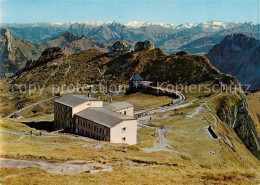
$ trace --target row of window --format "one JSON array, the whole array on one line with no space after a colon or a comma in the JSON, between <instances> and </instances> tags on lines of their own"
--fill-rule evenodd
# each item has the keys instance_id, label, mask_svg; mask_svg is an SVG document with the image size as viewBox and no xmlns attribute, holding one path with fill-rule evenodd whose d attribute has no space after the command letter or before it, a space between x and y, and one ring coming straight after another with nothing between
<instances>
[{"instance_id":1,"label":"row of window","mask_svg":"<svg viewBox=\"0 0 260 185\"><path fill-rule=\"evenodd\" d=\"M84 121L81 121L76 118L75 120L75 124L78 124L85 128L90 129L88 130L92 130L101 134L106 135L107 135L107 130L97 126L91 124Z\"/></svg>"},{"instance_id":2,"label":"row of window","mask_svg":"<svg viewBox=\"0 0 260 185\"><path fill-rule=\"evenodd\" d=\"M88 131L84 132L84 129L79 129L79 135L85 136L93 139L99 140L106 141L106 138L104 137L100 137L102 136L92 133L91 133Z\"/></svg>"},{"instance_id":3,"label":"row of window","mask_svg":"<svg viewBox=\"0 0 260 185\"><path fill-rule=\"evenodd\" d=\"M57 104L55 104L55 110L58 110L56 111L60 110L61 112L65 112L66 110L69 111L71 110L71 108L67 106L61 106Z\"/></svg>"},{"instance_id":4,"label":"row of window","mask_svg":"<svg viewBox=\"0 0 260 185\"><path fill-rule=\"evenodd\" d=\"M66 114L66 115L63 113L57 113L56 111L55 116L56 118L65 119L66 118L68 119L72 116L70 114Z\"/></svg>"}]
</instances>

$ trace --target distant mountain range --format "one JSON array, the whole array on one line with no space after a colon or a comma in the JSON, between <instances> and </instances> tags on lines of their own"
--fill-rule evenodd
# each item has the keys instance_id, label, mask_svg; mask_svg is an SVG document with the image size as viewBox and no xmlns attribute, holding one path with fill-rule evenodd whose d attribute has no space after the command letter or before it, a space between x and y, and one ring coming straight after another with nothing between
<instances>
[{"instance_id":1,"label":"distant mountain range","mask_svg":"<svg viewBox=\"0 0 260 185\"><path fill-rule=\"evenodd\" d=\"M239 80L242 85L251 84L250 90L260 90L260 41L255 39L256 38L249 37L243 34L233 34L227 36L218 44L213 47L206 56L216 68L220 70L221 72L230 74L234 76Z\"/></svg>"},{"instance_id":2,"label":"distant mountain range","mask_svg":"<svg viewBox=\"0 0 260 185\"><path fill-rule=\"evenodd\" d=\"M254 85L250 89L260 89L259 76L255 76L259 70L259 42L254 39L259 37L258 29L258 25L251 23L243 23L233 22L227 23L215 21L197 24L178 24L180 25L158 23L142 22L133 21L126 24L122 24L114 22L92 22L85 21L81 22L73 22L66 24L56 23L48 24L44 23L36 24L4 24L8 29L2 29L0 41L1 45L1 51L0 56L1 58L0 65L2 73L15 73L21 70L25 65L28 60L37 60L44 49L52 47L59 47L69 54L77 53L89 49L107 50L118 40L124 41L129 47L133 47L137 41L149 40L153 42L155 47L159 47L163 51L167 53L175 53L181 51L187 51L192 54L206 55L210 60L212 64L222 72L231 74L237 77L241 83L246 83ZM230 34L234 35L225 37ZM240 47L239 51L235 50Z\"/></svg>"},{"instance_id":3,"label":"distant mountain range","mask_svg":"<svg viewBox=\"0 0 260 185\"><path fill-rule=\"evenodd\" d=\"M45 23L33 24L3 24L3 26L9 29L13 37L22 40L26 40L36 44L42 43L57 37L64 33L66 30L77 35L85 35L93 39L98 42L107 43L112 43L116 40L127 40L130 42L134 43L138 41L149 40L154 41L155 46L160 48L167 53L172 53L184 50L188 51L189 53L206 54L214 45L219 43L225 36L234 33L242 33L252 37L258 38L258 25L251 23L245 23L231 22L227 23L218 21L213 21L196 24L189 23L185 24L166 24L162 23L140 22L132 21L126 24L122 24L114 22L104 22L100 21L98 22L83 21L79 22L71 22L66 24L58 23L53 23L49 24Z\"/></svg>"}]
</instances>

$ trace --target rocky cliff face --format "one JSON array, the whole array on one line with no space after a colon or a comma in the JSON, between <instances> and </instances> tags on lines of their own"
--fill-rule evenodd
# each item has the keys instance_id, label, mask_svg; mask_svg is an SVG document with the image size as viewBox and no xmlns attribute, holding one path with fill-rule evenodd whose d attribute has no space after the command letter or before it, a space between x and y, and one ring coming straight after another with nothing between
<instances>
[{"instance_id":1,"label":"rocky cliff face","mask_svg":"<svg viewBox=\"0 0 260 185\"><path fill-rule=\"evenodd\" d=\"M234 35L229 35L224 38L221 42L213 47L206 56L216 68L220 70L221 72L230 74L237 77L241 84L251 84L250 90L256 90L260 89L260 72L259 74L260 68L260 41L242 34L232 34Z\"/></svg>"},{"instance_id":2,"label":"rocky cliff face","mask_svg":"<svg viewBox=\"0 0 260 185\"><path fill-rule=\"evenodd\" d=\"M44 50L42 54L38 60L29 60L26 64L26 65L23 70L24 71L26 71L41 65L45 64L50 61L57 59L63 56L65 56L64 51L59 47L52 47L54 48L49 48Z\"/></svg>"},{"instance_id":3,"label":"rocky cliff face","mask_svg":"<svg viewBox=\"0 0 260 185\"><path fill-rule=\"evenodd\" d=\"M234 130L238 136L250 151L260 160L260 139L259 134L258 134L256 125L248 112L248 105L246 97L242 94L242 99L240 100L234 105L226 109L221 109L216 112L218 116L227 127L234 129Z\"/></svg>"},{"instance_id":4,"label":"rocky cliff face","mask_svg":"<svg viewBox=\"0 0 260 185\"><path fill-rule=\"evenodd\" d=\"M42 47L38 46L26 41L17 40L12 37L7 29L1 29L0 42L0 68L1 68L0 72L0 76L9 76L21 70L25 65L27 61L27 60L34 59L32 60L38 59L39 56L43 49Z\"/></svg>"}]
</instances>

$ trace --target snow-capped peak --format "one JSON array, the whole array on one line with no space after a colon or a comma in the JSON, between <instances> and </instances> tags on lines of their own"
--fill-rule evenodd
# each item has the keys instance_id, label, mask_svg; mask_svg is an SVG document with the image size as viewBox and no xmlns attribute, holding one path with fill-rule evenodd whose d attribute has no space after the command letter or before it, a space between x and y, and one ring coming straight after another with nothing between
<instances>
[{"instance_id":1,"label":"snow-capped peak","mask_svg":"<svg viewBox=\"0 0 260 185\"><path fill-rule=\"evenodd\" d=\"M58 22L54 23L51 23L51 25L59 25L57 26L67 25L67 23L63 23Z\"/></svg>"},{"instance_id":2,"label":"snow-capped peak","mask_svg":"<svg viewBox=\"0 0 260 185\"><path fill-rule=\"evenodd\" d=\"M198 24L189 23L183 24L169 24L154 22L141 22L135 21L131 21L125 24L124 25L128 27L138 28L144 26L156 25L161 26L167 28L176 29L180 29L191 28L198 25Z\"/></svg>"},{"instance_id":3,"label":"snow-capped peak","mask_svg":"<svg viewBox=\"0 0 260 185\"><path fill-rule=\"evenodd\" d=\"M198 25L199 24L187 23L185 24L179 24L174 28L177 29L182 29L187 28L191 28Z\"/></svg>"},{"instance_id":4,"label":"snow-capped peak","mask_svg":"<svg viewBox=\"0 0 260 185\"><path fill-rule=\"evenodd\" d=\"M214 21L210 21L198 24L198 26L200 26L204 28L219 29L217 30L222 29L228 29L236 26L240 24L241 23L235 22L226 22L218 21L212 20Z\"/></svg>"},{"instance_id":5,"label":"snow-capped peak","mask_svg":"<svg viewBox=\"0 0 260 185\"><path fill-rule=\"evenodd\" d=\"M194 23L174 24L168 24L156 22L147 22L131 21L127 23L120 25L123 25L127 27L136 28L148 26L159 26L171 29L187 29L197 27L200 29L212 29L216 30L227 29L234 27L242 23L234 22L228 22L216 21L214 20L212 21L205 22L201 23ZM106 21L108 22L102 21L72 21L68 23L62 23L56 22L58 23L52 23L52 25L61 25L80 24L84 24L92 26L98 26L114 24L120 24L113 21ZM254 24L252 23L247 23L250 24Z\"/></svg>"},{"instance_id":6,"label":"snow-capped peak","mask_svg":"<svg viewBox=\"0 0 260 185\"><path fill-rule=\"evenodd\" d=\"M102 21L71 21L70 24L76 24L74 23L83 24L94 26L99 26L107 24L111 24L114 22L112 21L106 21L108 22Z\"/></svg>"},{"instance_id":7,"label":"snow-capped peak","mask_svg":"<svg viewBox=\"0 0 260 185\"><path fill-rule=\"evenodd\" d=\"M169 24L154 22L141 22L135 21L131 21L125 24L124 25L128 27L139 28L137 27L147 26L156 25L168 28L176 26L173 24Z\"/></svg>"}]
</instances>

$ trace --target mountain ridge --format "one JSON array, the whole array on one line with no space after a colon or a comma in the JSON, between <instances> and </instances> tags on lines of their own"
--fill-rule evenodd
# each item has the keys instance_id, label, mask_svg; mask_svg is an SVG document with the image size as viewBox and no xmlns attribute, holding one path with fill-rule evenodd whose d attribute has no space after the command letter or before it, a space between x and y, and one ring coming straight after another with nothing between
<instances>
[{"instance_id":1,"label":"mountain ridge","mask_svg":"<svg viewBox=\"0 0 260 185\"><path fill-rule=\"evenodd\" d=\"M70 54L76 53L89 49L105 49L105 48L104 44L102 44L90 38L83 34L84 35L76 35L68 31L66 31L59 36L42 44L40 44L46 48L57 47L59 47Z\"/></svg>"},{"instance_id":2,"label":"mountain ridge","mask_svg":"<svg viewBox=\"0 0 260 185\"><path fill-rule=\"evenodd\" d=\"M114 21L110 21L106 22L102 21L95 22L87 21L75 21L70 23L32 24L21 25L17 24L3 24L8 28L9 28L12 35L16 38L29 41L37 44L42 43L59 36L65 31L69 31L77 35L81 35L84 34L93 39L99 42L107 42L114 41L118 39L123 40L130 40L134 42L142 40L149 40L153 41L156 47L162 48L164 52L171 53L177 52L182 50L181 47L202 38L209 41L208 47L200 47L200 41L197 42L198 49L194 50L193 48L186 48L189 53L196 54L206 54L213 44L217 44L227 35L231 33L242 33L258 38L257 25L253 23L249 23L229 22L227 23L219 21L210 21L202 23L198 23L194 24L190 23L184 24L169 24L149 22L140 22L134 21L125 24L121 24ZM36 31L40 34L35 35ZM207 42L203 43L207 45Z\"/></svg>"}]
</instances>

